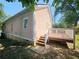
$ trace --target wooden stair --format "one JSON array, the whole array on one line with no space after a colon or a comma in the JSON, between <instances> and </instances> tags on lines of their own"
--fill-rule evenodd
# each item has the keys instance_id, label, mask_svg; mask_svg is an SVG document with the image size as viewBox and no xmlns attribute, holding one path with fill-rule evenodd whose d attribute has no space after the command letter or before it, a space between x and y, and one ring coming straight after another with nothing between
<instances>
[{"instance_id":1,"label":"wooden stair","mask_svg":"<svg viewBox=\"0 0 79 59\"><path fill-rule=\"evenodd\" d=\"M40 35L39 41L38 39L36 44L41 46L45 46L45 37L41 36Z\"/></svg>"}]
</instances>

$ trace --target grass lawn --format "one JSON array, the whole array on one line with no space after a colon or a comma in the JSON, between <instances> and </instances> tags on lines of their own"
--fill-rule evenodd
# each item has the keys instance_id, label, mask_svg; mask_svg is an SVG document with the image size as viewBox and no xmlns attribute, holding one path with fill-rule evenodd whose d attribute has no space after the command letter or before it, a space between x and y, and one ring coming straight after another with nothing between
<instances>
[{"instance_id":1,"label":"grass lawn","mask_svg":"<svg viewBox=\"0 0 79 59\"><path fill-rule=\"evenodd\" d=\"M79 48L79 35L76 35L75 39L77 40L75 40L76 44L76 48Z\"/></svg>"}]
</instances>

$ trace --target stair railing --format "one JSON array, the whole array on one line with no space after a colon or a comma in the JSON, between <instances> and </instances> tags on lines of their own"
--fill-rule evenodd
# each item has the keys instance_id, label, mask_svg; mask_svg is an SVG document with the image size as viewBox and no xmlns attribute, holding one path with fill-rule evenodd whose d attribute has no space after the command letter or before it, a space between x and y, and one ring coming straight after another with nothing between
<instances>
[{"instance_id":1,"label":"stair railing","mask_svg":"<svg viewBox=\"0 0 79 59\"><path fill-rule=\"evenodd\" d=\"M49 31L45 34L45 48L48 40L48 37Z\"/></svg>"}]
</instances>

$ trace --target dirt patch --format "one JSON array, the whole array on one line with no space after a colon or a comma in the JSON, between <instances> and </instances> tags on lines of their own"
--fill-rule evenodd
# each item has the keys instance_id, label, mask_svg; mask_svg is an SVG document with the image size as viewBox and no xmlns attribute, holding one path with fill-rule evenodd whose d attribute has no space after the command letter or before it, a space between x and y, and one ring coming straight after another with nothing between
<instances>
[{"instance_id":1,"label":"dirt patch","mask_svg":"<svg viewBox=\"0 0 79 59\"><path fill-rule=\"evenodd\" d=\"M45 46L47 47L37 46L36 47L30 46L26 47L18 46L12 46L8 47L3 50L0 51L0 59L79 59L79 52L75 51L76 50L71 50L67 48L65 48L65 47L58 44L54 44L56 43Z\"/></svg>"}]
</instances>

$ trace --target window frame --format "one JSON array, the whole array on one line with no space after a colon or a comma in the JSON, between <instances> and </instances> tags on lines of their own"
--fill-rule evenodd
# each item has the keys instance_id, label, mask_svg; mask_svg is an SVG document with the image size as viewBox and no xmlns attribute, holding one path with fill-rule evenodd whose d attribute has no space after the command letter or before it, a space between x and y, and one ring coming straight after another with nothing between
<instances>
[{"instance_id":1,"label":"window frame","mask_svg":"<svg viewBox=\"0 0 79 59\"><path fill-rule=\"evenodd\" d=\"M23 29L26 30L28 26L28 17L24 18L23 19ZM26 29L25 27L24 23L25 25L25 20L27 20Z\"/></svg>"}]
</instances>

